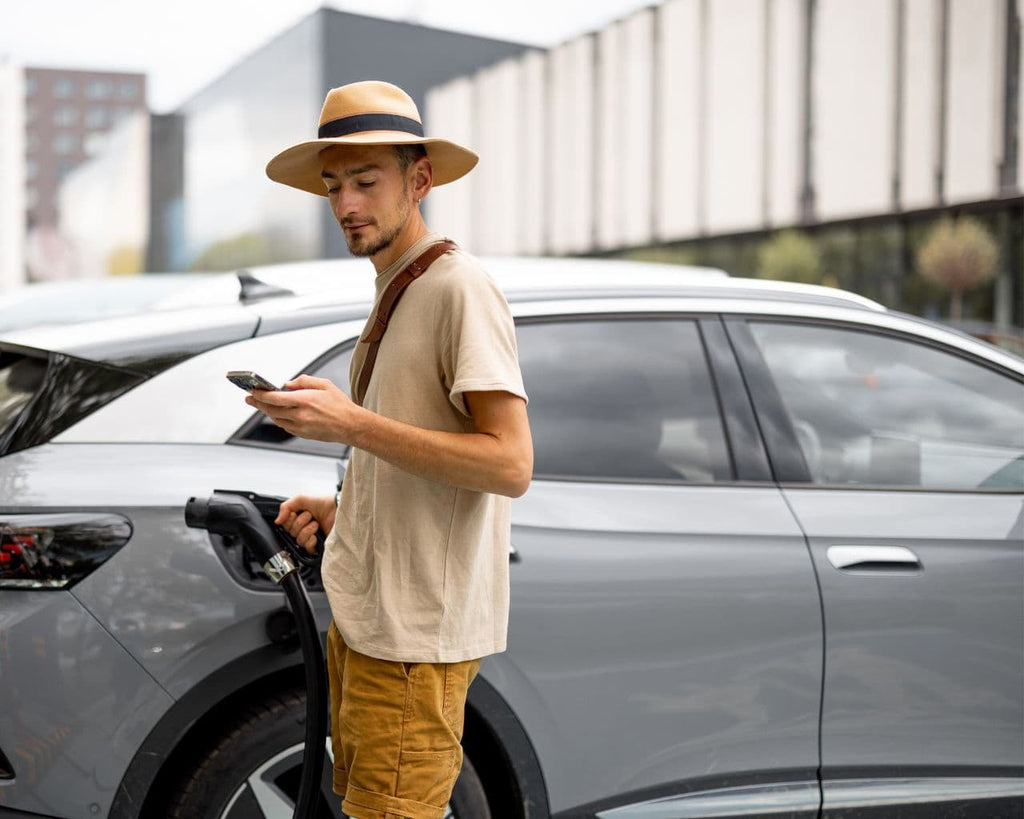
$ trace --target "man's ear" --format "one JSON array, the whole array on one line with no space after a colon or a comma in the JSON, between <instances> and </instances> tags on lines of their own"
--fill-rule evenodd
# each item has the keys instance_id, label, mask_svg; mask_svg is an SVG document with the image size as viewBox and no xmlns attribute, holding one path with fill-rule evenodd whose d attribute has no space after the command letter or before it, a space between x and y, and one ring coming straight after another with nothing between
<instances>
[{"instance_id":1,"label":"man's ear","mask_svg":"<svg viewBox=\"0 0 1024 819\"><path fill-rule=\"evenodd\" d=\"M410 168L412 176L411 183L414 196L417 202L422 201L428 194L432 188L433 182L433 169L428 157L419 157Z\"/></svg>"}]
</instances>

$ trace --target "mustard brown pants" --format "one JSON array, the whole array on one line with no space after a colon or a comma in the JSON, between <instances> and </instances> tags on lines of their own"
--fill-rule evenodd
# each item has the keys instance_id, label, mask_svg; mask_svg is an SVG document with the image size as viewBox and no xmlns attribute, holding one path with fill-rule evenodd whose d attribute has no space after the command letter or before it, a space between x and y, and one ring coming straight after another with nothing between
<instances>
[{"instance_id":1,"label":"mustard brown pants","mask_svg":"<svg viewBox=\"0 0 1024 819\"><path fill-rule=\"evenodd\" d=\"M348 648L332 620L327 635L327 660L330 687L334 791L343 797L342 810L353 819L441 819L462 765L463 752L461 746L467 689L479 670L480 660L446 664L392 662L369 657Z\"/></svg>"}]
</instances>

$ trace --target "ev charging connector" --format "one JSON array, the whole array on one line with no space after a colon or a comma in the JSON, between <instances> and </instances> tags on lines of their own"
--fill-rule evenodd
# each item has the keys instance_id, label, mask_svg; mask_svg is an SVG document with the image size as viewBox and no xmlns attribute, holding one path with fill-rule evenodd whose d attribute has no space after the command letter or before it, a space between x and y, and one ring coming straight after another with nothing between
<instances>
[{"instance_id":1,"label":"ev charging connector","mask_svg":"<svg viewBox=\"0 0 1024 819\"><path fill-rule=\"evenodd\" d=\"M306 732L302 774L293 819L304 819L315 815L326 749L328 694L325 658L313 610L298 567L317 565L323 549L323 535L318 533L318 556L311 555L303 549L282 529L273 525L282 499L231 490L216 490L208 499L190 498L185 507L185 519L187 526L242 539L262 563L267 573L284 591L295 621L303 655L307 694Z\"/></svg>"}]
</instances>

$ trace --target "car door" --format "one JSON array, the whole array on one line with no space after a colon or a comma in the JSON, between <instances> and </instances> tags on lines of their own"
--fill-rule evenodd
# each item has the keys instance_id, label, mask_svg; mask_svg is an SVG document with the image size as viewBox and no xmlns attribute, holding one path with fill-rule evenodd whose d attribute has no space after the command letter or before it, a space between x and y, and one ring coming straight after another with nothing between
<instances>
[{"instance_id":1,"label":"car door","mask_svg":"<svg viewBox=\"0 0 1024 819\"><path fill-rule=\"evenodd\" d=\"M512 599L508 653L488 660L482 671L508 701L531 738L543 768L553 814L563 817L755 816L772 807L792 816L815 816L819 805L817 736L821 686L822 628L817 586L803 536L769 474L751 412L720 322L672 315L593 315L522 320L516 328L535 448L535 476L527 495L513 503Z\"/></svg>"},{"instance_id":2,"label":"car door","mask_svg":"<svg viewBox=\"0 0 1024 819\"><path fill-rule=\"evenodd\" d=\"M778 320L753 320L730 325L761 414L773 429L784 492L808 538L823 593L826 641L822 744L824 816L1020 816L1024 807L1024 708L1022 702L1024 639L1024 381L1018 373L921 338L848 325ZM803 462L788 461L795 448L784 439L798 442Z\"/></svg>"}]
</instances>

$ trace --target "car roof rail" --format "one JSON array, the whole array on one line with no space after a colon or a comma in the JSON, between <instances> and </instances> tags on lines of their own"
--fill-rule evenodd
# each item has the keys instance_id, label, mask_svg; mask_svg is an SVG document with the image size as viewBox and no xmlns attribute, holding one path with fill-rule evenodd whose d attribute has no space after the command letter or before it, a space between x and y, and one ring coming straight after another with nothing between
<instances>
[{"instance_id":1,"label":"car roof rail","mask_svg":"<svg viewBox=\"0 0 1024 819\"><path fill-rule=\"evenodd\" d=\"M280 286L268 283L260 279L249 270L243 269L236 272L240 287L239 299L244 305L269 298L295 295L294 291Z\"/></svg>"}]
</instances>

